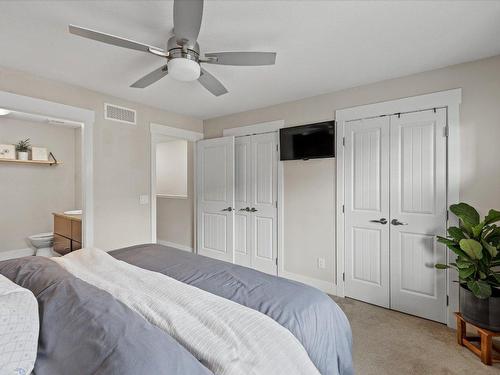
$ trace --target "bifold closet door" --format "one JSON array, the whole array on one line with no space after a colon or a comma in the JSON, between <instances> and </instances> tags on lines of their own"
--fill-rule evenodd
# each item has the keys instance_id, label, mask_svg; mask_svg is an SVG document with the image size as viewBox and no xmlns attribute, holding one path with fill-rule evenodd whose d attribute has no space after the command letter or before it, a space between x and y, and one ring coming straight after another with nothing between
<instances>
[{"instance_id":1,"label":"bifold closet door","mask_svg":"<svg viewBox=\"0 0 500 375\"><path fill-rule=\"evenodd\" d=\"M224 137L215 139L202 140L197 143L197 246L199 254L233 263L234 254L234 137Z\"/></svg>"},{"instance_id":2,"label":"bifold closet door","mask_svg":"<svg viewBox=\"0 0 500 375\"><path fill-rule=\"evenodd\" d=\"M267 133L257 135L237 137L235 143L235 263L253 268L266 273L277 275L276 259L277 255L277 209L276 205L277 197L277 133Z\"/></svg>"},{"instance_id":3,"label":"bifold closet door","mask_svg":"<svg viewBox=\"0 0 500 375\"><path fill-rule=\"evenodd\" d=\"M391 197L390 201L391 211L390 236L391 280L391 305L393 309L441 322L446 322L446 272L435 269L434 263L446 263L446 248L436 241L436 235L444 236L446 232L446 138L445 134L446 120L446 109L432 110L391 116L391 164L390 183Z\"/></svg>"},{"instance_id":4,"label":"bifold closet door","mask_svg":"<svg viewBox=\"0 0 500 375\"><path fill-rule=\"evenodd\" d=\"M381 306L390 307L389 272L389 139L390 117L379 117L377 118L351 121L346 124L345 132L345 292L347 296Z\"/></svg>"}]
</instances>

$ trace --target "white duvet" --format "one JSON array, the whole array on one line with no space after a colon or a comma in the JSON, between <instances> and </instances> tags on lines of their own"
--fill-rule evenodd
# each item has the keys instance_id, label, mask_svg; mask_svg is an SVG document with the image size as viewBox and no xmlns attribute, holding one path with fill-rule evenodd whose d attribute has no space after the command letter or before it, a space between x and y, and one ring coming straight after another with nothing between
<instances>
[{"instance_id":1,"label":"white duvet","mask_svg":"<svg viewBox=\"0 0 500 375\"><path fill-rule=\"evenodd\" d=\"M11 281L2 275L0 275L0 375L25 375L30 374L33 369L37 354L39 327L38 302L31 291L21 287Z\"/></svg>"},{"instance_id":2,"label":"white duvet","mask_svg":"<svg viewBox=\"0 0 500 375\"><path fill-rule=\"evenodd\" d=\"M186 348L209 369L217 375L320 375L299 341L285 328L266 315L231 301L183 283L167 276L140 268L118 260L99 249L85 248L54 260L77 277L95 286L108 292L152 323L165 331Z\"/></svg>"}]
</instances>

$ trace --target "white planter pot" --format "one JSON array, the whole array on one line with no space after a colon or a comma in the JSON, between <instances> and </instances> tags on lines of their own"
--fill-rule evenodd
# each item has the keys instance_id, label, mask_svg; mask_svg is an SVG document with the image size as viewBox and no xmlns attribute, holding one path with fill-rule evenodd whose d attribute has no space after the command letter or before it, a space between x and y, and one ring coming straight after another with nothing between
<instances>
[{"instance_id":1,"label":"white planter pot","mask_svg":"<svg viewBox=\"0 0 500 375\"><path fill-rule=\"evenodd\" d=\"M27 152L18 152L18 160L28 160L28 155L30 154Z\"/></svg>"}]
</instances>

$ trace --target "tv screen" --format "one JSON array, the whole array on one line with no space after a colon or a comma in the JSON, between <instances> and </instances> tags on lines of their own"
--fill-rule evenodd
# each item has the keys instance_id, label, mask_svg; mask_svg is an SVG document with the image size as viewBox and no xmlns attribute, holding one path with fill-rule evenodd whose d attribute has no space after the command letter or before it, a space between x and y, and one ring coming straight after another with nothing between
<instances>
[{"instance_id":1,"label":"tv screen","mask_svg":"<svg viewBox=\"0 0 500 375\"><path fill-rule=\"evenodd\" d=\"M318 123L313 124L280 129L280 160L303 160L319 158L329 158L335 156L334 139L334 121Z\"/></svg>"}]
</instances>

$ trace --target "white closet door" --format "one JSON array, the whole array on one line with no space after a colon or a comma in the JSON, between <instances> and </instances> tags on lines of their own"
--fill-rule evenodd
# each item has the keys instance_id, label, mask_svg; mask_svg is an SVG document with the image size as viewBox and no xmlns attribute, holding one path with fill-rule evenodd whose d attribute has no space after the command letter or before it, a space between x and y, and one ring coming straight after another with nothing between
<instances>
[{"instance_id":1,"label":"white closet door","mask_svg":"<svg viewBox=\"0 0 500 375\"><path fill-rule=\"evenodd\" d=\"M252 155L251 136L244 136L235 138L235 235L234 260L236 264L251 267L251 262L252 221L250 207L252 207Z\"/></svg>"},{"instance_id":2,"label":"white closet door","mask_svg":"<svg viewBox=\"0 0 500 375\"><path fill-rule=\"evenodd\" d=\"M252 267L263 272L276 275L277 271L276 261L277 257L277 209L276 205L277 199L277 133L265 133L267 134L252 135L251 140L252 151L251 208L250 216L252 221L251 259Z\"/></svg>"},{"instance_id":3,"label":"white closet door","mask_svg":"<svg viewBox=\"0 0 500 375\"><path fill-rule=\"evenodd\" d=\"M346 264L345 273L345 292L347 296L381 306L386 307L390 306L389 275L389 135L389 116L348 122L345 129L346 136L345 141L345 243Z\"/></svg>"},{"instance_id":4,"label":"white closet door","mask_svg":"<svg viewBox=\"0 0 500 375\"><path fill-rule=\"evenodd\" d=\"M219 138L199 141L197 145L197 212L197 241L198 253L218 259L233 262L234 254L233 247L234 233L234 137Z\"/></svg>"},{"instance_id":5,"label":"white closet door","mask_svg":"<svg viewBox=\"0 0 500 375\"><path fill-rule=\"evenodd\" d=\"M391 308L440 322L446 322L446 273L435 269L434 263L446 263L446 251L443 245L436 242L436 235L446 235L446 139L445 135L446 119L446 109L439 109L391 117L391 223L390 227L391 257Z\"/></svg>"}]
</instances>

